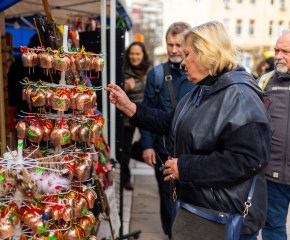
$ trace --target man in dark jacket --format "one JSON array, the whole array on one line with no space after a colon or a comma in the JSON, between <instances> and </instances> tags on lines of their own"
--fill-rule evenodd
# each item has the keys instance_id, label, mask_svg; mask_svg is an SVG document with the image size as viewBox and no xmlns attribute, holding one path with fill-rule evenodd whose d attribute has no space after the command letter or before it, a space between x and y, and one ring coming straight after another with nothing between
<instances>
[{"instance_id":1,"label":"man in dark jacket","mask_svg":"<svg viewBox=\"0 0 290 240\"><path fill-rule=\"evenodd\" d=\"M290 198L290 149L289 145L290 137L290 90L290 30L283 32L282 36L277 41L275 48L275 74L271 77L264 90L264 98L265 106L271 116L275 129L275 131L272 137L272 145L270 161L265 171L267 181L268 199L267 221L262 231L263 240L278 240L287 239L286 228L286 222Z\"/></svg>"},{"instance_id":2,"label":"man in dark jacket","mask_svg":"<svg viewBox=\"0 0 290 240\"><path fill-rule=\"evenodd\" d=\"M168 158L169 141L167 137L165 139L165 144L166 150L164 147L163 138L160 136L156 136L154 140L154 147L152 141L153 134L141 129L140 129L141 135L141 143L143 150L143 160L149 165L153 167L155 166L155 172L158 183L160 195L160 211L163 229L165 234L171 238L171 215L170 192L170 187L169 182L165 182L163 173L158 170L160 166L160 160L156 160L155 152L154 152L153 147L161 159L164 163ZM193 84L187 80L187 76L184 69L181 65L184 55L182 47L182 33L191 26L189 24L182 22L174 22L168 29L166 35L167 50L169 61L165 64L169 65L170 74L172 77L172 83L176 104L191 90L195 87ZM148 107L160 109L166 112L171 111L173 108L168 87L164 79L162 84L158 96L156 96L155 89L155 72L153 68L148 72L144 96L143 105ZM158 97L158 102L156 105L156 97Z\"/></svg>"}]
</instances>

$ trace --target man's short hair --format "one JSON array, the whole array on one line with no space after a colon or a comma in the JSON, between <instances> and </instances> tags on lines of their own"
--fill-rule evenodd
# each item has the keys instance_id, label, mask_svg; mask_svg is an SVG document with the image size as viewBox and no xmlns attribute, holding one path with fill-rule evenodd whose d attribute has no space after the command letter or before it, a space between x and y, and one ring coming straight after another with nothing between
<instances>
[{"instance_id":1,"label":"man's short hair","mask_svg":"<svg viewBox=\"0 0 290 240\"><path fill-rule=\"evenodd\" d=\"M191 26L190 24L183 22L173 22L175 23L171 24L167 30L165 38L165 39L167 43L167 37L169 33L173 36L175 36L184 32L185 30L190 28Z\"/></svg>"}]
</instances>

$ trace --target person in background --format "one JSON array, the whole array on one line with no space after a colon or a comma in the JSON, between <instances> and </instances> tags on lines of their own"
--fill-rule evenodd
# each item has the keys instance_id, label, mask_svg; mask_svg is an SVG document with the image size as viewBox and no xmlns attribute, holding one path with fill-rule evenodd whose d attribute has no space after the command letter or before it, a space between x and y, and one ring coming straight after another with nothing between
<instances>
[{"instance_id":1,"label":"person in background","mask_svg":"<svg viewBox=\"0 0 290 240\"><path fill-rule=\"evenodd\" d=\"M269 163L265 170L265 174L267 181L268 204L267 207L267 220L265 225L262 229L262 234L263 240L281 240L287 239L286 224L290 199L290 147L289 143L290 129L289 120L290 106L289 102L290 94L289 90L290 76L290 30L285 30L280 38L277 40L275 48L275 59L274 57L275 70L264 75L259 82L259 85L264 92L264 98L265 106L272 119L275 129L272 139L271 154L270 162ZM251 239L256 240L257 236Z\"/></svg>"},{"instance_id":2,"label":"person in background","mask_svg":"<svg viewBox=\"0 0 290 240\"><path fill-rule=\"evenodd\" d=\"M152 64L150 57L147 52L143 43L139 42L133 42L126 51L126 57L125 84L124 88L126 93L131 101L135 103L142 103L143 99L146 76L148 70ZM125 116L124 125L125 128L124 133L124 185L125 189L129 190L133 190L133 186L130 179L131 177L129 166L129 162L131 157L132 147L132 141L135 128L129 125L129 120L127 116Z\"/></svg>"},{"instance_id":3,"label":"person in background","mask_svg":"<svg viewBox=\"0 0 290 240\"><path fill-rule=\"evenodd\" d=\"M170 111L176 106L172 106L171 95L177 103L191 90L196 86L189 81L188 80L185 70L181 63L184 58L184 55L182 47L182 35L184 31L190 27L190 25L184 22L174 22L168 29L165 37L167 45L167 49L168 61L159 67L160 65L156 66L148 72L146 85L145 89L143 105L152 108L156 108L166 112ZM171 218L172 214L170 200L170 183L165 181L163 174L159 169L160 167L160 161L156 162L156 156L153 147L154 147L158 155L164 163L167 161L167 151L169 151L169 140L166 136L165 143L163 141L163 136L155 136L154 143L152 143L153 138L153 134L140 128L141 138L140 142L143 150L143 160L149 165L155 168L155 175L158 182L160 197L160 212L163 230L166 235L171 239ZM168 67L171 78L173 92L170 93L170 86L164 78L167 75L164 67ZM156 90L159 90L159 94L156 96ZM156 82L160 82L157 89ZM162 75L162 77L158 71L162 71Z\"/></svg>"},{"instance_id":4,"label":"person in background","mask_svg":"<svg viewBox=\"0 0 290 240\"><path fill-rule=\"evenodd\" d=\"M264 72L266 68L266 60L262 60L255 68L253 72L252 71L252 76L256 79L257 79L261 76L262 72Z\"/></svg>"},{"instance_id":5,"label":"person in background","mask_svg":"<svg viewBox=\"0 0 290 240\"><path fill-rule=\"evenodd\" d=\"M267 58L265 62L267 63L265 65L266 69L262 72L261 76L270 72L274 70L274 57L270 57L268 58Z\"/></svg>"}]
</instances>

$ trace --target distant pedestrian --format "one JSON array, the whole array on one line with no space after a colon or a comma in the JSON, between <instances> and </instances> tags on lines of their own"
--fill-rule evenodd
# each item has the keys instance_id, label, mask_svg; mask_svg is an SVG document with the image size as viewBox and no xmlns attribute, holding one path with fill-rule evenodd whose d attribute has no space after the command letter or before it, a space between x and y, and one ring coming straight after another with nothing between
<instances>
[{"instance_id":1,"label":"distant pedestrian","mask_svg":"<svg viewBox=\"0 0 290 240\"><path fill-rule=\"evenodd\" d=\"M125 86L125 91L128 96L132 102L137 103L142 103L144 94L144 90L146 78L147 70L151 67L152 63L150 57L147 52L143 43L139 42L133 42L126 51L126 57ZM124 163L124 187L128 190L133 190L133 186L131 182L131 176L129 166L129 162L131 157L132 149L132 140L135 129L135 127L129 125L129 120L127 116L125 116L124 127L125 127L124 134Z\"/></svg>"},{"instance_id":2,"label":"distant pedestrian","mask_svg":"<svg viewBox=\"0 0 290 240\"><path fill-rule=\"evenodd\" d=\"M258 79L262 74L265 71L266 67L266 60L262 60L255 68L253 72L252 71L252 76L256 79Z\"/></svg>"},{"instance_id":3,"label":"distant pedestrian","mask_svg":"<svg viewBox=\"0 0 290 240\"><path fill-rule=\"evenodd\" d=\"M265 69L262 73L261 76L270 72L274 70L274 57L270 57L268 58L267 58L265 62L266 62L265 65Z\"/></svg>"}]
</instances>

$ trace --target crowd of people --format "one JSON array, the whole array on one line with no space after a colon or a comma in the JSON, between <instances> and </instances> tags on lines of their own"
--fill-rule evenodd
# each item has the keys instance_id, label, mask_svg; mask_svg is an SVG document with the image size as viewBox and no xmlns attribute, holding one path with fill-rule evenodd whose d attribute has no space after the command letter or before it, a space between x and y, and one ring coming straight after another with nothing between
<instances>
[{"instance_id":1,"label":"crowd of people","mask_svg":"<svg viewBox=\"0 0 290 240\"><path fill-rule=\"evenodd\" d=\"M125 151L126 157L123 163L126 167L125 188L132 190L133 186L130 180L129 162L131 151L132 137L136 126L140 129L144 162L155 168L160 194L160 212L164 233L171 239L220 239L216 236L211 238L211 233L204 232L201 237L189 232L196 223L200 228L203 223L183 221L183 231L176 231L175 219L183 214L175 212L177 202L198 208L206 209L231 215L244 214L243 222L239 231L239 239L256 239L261 228L263 240L278 240L287 239L286 222L290 198L290 148L288 143L290 100L290 30L286 30L277 40L275 48L275 57L262 60L250 75L239 62L239 49L235 47L224 25L216 20L195 27L183 22L172 23L165 36L167 45L168 61L149 70L152 64L143 44L139 42L132 43L126 53L126 73L125 92L117 85L109 85L105 90L110 91L110 102L126 114L125 127Z\"/></svg>"}]
</instances>

